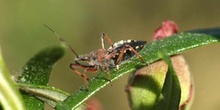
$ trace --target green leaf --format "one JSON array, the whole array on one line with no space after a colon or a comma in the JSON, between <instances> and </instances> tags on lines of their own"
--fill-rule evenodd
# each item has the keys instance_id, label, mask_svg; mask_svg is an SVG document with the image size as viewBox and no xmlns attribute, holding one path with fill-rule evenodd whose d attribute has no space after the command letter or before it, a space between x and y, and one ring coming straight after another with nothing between
<instances>
[{"instance_id":1,"label":"green leaf","mask_svg":"<svg viewBox=\"0 0 220 110\"><path fill-rule=\"evenodd\" d=\"M1 53L1 49L0 52L0 101L4 109L5 110L25 110L24 104L24 100L23 102L21 95L16 87L14 82L13 82L7 69L4 63L3 58ZM1 110L3 108L1 107L0 107Z\"/></svg>"},{"instance_id":2,"label":"green leaf","mask_svg":"<svg viewBox=\"0 0 220 110\"><path fill-rule=\"evenodd\" d=\"M169 57L163 54L159 53L159 57L160 55L162 59L163 57L163 59L168 65L168 69L165 80L160 96L157 103L156 104L154 110L177 110L179 109L179 105L181 96L181 90L179 81L175 71L174 70L173 66Z\"/></svg>"},{"instance_id":3,"label":"green leaf","mask_svg":"<svg viewBox=\"0 0 220 110\"><path fill-rule=\"evenodd\" d=\"M111 81L115 80L120 77L129 72L135 71L136 70L141 67L146 66L146 65L154 62L160 59L156 53L161 52L168 55L176 55L193 48L219 42L220 38L220 28L214 28L216 29L201 30L197 31L193 31L182 33L177 34L172 37L170 37L150 43L149 43L144 47L140 53L146 63L142 63L137 57L133 57L132 59L121 64L119 70L114 69L116 68L110 70L111 76L110 75ZM74 93L63 102L58 103L56 107L58 110L75 109L80 105L87 99L93 95L95 93L105 86L110 83L106 78L106 72L101 72L94 78L89 81L89 91L85 91L85 86L82 86L79 90ZM202 33L204 34L199 34Z\"/></svg>"},{"instance_id":4,"label":"green leaf","mask_svg":"<svg viewBox=\"0 0 220 110\"><path fill-rule=\"evenodd\" d=\"M26 63L26 64L23 68L21 74L18 76L17 81L19 83L31 84L38 85L47 85L49 80L50 75L52 70L52 68L56 61L61 58L64 54L64 48L62 47L52 47L43 50L38 53ZM29 110L36 110L43 109L44 107L44 102L28 94L25 94L23 91L23 95L22 93L26 106L26 109Z\"/></svg>"},{"instance_id":5,"label":"green leaf","mask_svg":"<svg viewBox=\"0 0 220 110\"><path fill-rule=\"evenodd\" d=\"M70 97L70 94L59 89L53 87L38 85L29 84L25 84L17 83L17 86L18 84L20 90L24 92L32 95L40 99L45 102L47 102L50 106L55 107L56 103L59 101L64 101L69 95Z\"/></svg>"}]
</instances>

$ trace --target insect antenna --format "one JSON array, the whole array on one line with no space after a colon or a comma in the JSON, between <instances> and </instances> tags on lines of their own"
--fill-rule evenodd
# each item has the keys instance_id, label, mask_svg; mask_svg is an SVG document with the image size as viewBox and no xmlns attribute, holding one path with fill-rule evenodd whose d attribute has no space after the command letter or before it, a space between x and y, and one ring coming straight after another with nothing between
<instances>
[{"instance_id":1,"label":"insect antenna","mask_svg":"<svg viewBox=\"0 0 220 110\"><path fill-rule=\"evenodd\" d=\"M50 30L52 33L53 31L53 33L65 46L70 49L71 53L72 51L73 53L76 57L80 57L79 56L71 46L65 42L66 41L55 32L55 31L45 24L43 25Z\"/></svg>"}]
</instances>

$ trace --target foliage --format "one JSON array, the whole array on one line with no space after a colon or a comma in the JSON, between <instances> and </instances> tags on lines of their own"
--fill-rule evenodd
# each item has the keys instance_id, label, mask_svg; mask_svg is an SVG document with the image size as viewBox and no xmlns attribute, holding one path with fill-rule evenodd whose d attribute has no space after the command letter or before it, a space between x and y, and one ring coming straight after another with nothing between
<instances>
[{"instance_id":1,"label":"foliage","mask_svg":"<svg viewBox=\"0 0 220 110\"><path fill-rule=\"evenodd\" d=\"M27 62L27 63L23 68L21 73L16 82L20 90L25 102L26 109L30 110L39 109L43 109L45 100L47 102L58 110L72 109L76 109L86 100L98 91L110 83L106 78L106 72L101 72L94 78L89 81L89 90L86 89L84 85L75 92L70 95L64 91L51 87L47 86L52 68L55 62L63 56L64 52L63 47L51 47L53 48L48 48L40 52ZM142 67L159 60L163 57L157 53L162 53L170 56L174 55L179 54L193 48L199 47L210 44L219 42L220 38L220 28L214 28L212 29L206 29L190 31L177 34L172 37L170 37L150 43L145 46L140 53L144 59L145 63L139 61L138 57L133 57L132 59L122 63L119 70L117 70L114 68L110 69L111 76L111 81L115 80L127 73L132 72ZM174 85L173 89L178 88L178 81L173 73L175 73L172 68L172 65L169 65L169 70L173 74L168 74L166 81L170 85ZM13 94L4 88L11 88L15 89L16 87L13 86L13 82L10 81L10 78L3 78L9 81L6 86L2 88L0 86L0 92L4 92L6 90L5 95L9 95ZM1 66L0 70L4 70L4 71L1 71L1 74L9 75L9 73L5 71L6 69L5 66ZM1 101L3 108L7 107L3 102L10 99L12 97L6 97L7 99L1 99ZM172 96L168 94L172 94L172 90L165 93L169 95L163 95L171 98L168 100L172 100ZM165 90L169 90L170 86L166 86L166 82L161 94L163 94ZM158 104L158 108L164 107L164 103L160 103L162 104ZM19 96L19 94L16 95L18 99L22 100ZM169 61L165 56L165 60L169 63ZM9 106L13 106L13 103L9 103ZM4 63L0 62L1 65L4 65ZM2 79L1 82L2 85Z\"/></svg>"}]
</instances>

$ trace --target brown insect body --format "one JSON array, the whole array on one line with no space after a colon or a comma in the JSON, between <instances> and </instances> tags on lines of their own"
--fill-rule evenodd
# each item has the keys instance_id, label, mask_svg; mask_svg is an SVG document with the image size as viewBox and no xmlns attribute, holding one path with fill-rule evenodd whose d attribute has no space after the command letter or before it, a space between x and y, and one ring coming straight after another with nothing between
<instances>
[{"instance_id":1,"label":"brown insect body","mask_svg":"<svg viewBox=\"0 0 220 110\"><path fill-rule=\"evenodd\" d=\"M89 79L86 74L88 72L95 72L99 70L105 70L107 73L108 78L110 81L110 75L109 68L112 67L116 67L118 70L118 66L121 62L126 61L135 55L138 56L141 61L143 61L142 57L137 53L143 48L143 46L148 42L144 41L128 40L123 40L116 42L113 44L107 35L103 34L101 38L102 44L102 48L94 51L90 52L90 54L76 56L75 61L74 59L75 63L70 63L70 68L76 73L83 77L84 78L86 87L88 88L88 84L87 84ZM107 40L110 45L111 46L107 49L105 48L104 43L104 38ZM80 68L85 70L83 71L85 72L81 73L77 70L74 68ZM82 62L86 62L88 64L86 64Z\"/></svg>"},{"instance_id":2,"label":"brown insect body","mask_svg":"<svg viewBox=\"0 0 220 110\"><path fill-rule=\"evenodd\" d=\"M56 37L68 47L75 55L74 63L72 63L70 64L70 68L77 74L83 77L84 79L86 88L88 89L88 81L89 79L86 74L88 72L95 72L99 70L99 69L103 71L104 69L107 73L108 78L110 81L110 75L109 68L112 67L116 67L118 70L118 66L121 62L126 61L135 55L142 61L143 61L142 57L140 56L138 52L140 51L147 42L145 41L127 40L123 40L116 42L113 44L109 37L103 33L101 37L101 40L102 48L98 49L94 51L90 52L90 54L80 55L77 54L73 48L66 43L65 42L56 32L46 25L44 26L46 27L54 33ZM106 49L104 39L105 39L110 46L110 47ZM84 69L83 73L82 73L75 69L78 68Z\"/></svg>"}]
</instances>

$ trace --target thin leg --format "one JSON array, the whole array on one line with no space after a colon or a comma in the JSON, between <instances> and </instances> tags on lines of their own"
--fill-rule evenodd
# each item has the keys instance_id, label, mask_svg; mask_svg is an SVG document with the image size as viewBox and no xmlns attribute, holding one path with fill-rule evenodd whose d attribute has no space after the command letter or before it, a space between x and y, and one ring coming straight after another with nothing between
<instances>
[{"instance_id":1,"label":"thin leg","mask_svg":"<svg viewBox=\"0 0 220 110\"><path fill-rule=\"evenodd\" d=\"M85 78L85 75L79 72L79 71L73 68L76 67L77 69L78 65L74 64L72 64L71 62L70 67L74 72L75 73L79 75L84 78ZM89 78L86 79L89 80Z\"/></svg>"},{"instance_id":2,"label":"thin leg","mask_svg":"<svg viewBox=\"0 0 220 110\"><path fill-rule=\"evenodd\" d=\"M106 63L105 67L107 74L108 80L111 81L109 68Z\"/></svg>"},{"instance_id":3,"label":"thin leg","mask_svg":"<svg viewBox=\"0 0 220 110\"><path fill-rule=\"evenodd\" d=\"M72 69L76 68L87 69L89 73L90 72L94 72L98 70L97 69L95 66L91 66L83 65L79 63L76 61L75 60L75 64L73 63L70 64L70 68Z\"/></svg>"},{"instance_id":4,"label":"thin leg","mask_svg":"<svg viewBox=\"0 0 220 110\"><path fill-rule=\"evenodd\" d=\"M78 64L74 64L72 63L71 62L70 67L74 72L75 73L81 76L82 77L83 77L85 84L85 85L88 90L88 81L89 79L86 74L88 72L93 72L97 71L97 69L93 67L82 65ZM80 68L85 69L83 74L74 68Z\"/></svg>"},{"instance_id":5,"label":"thin leg","mask_svg":"<svg viewBox=\"0 0 220 110\"><path fill-rule=\"evenodd\" d=\"M143 59L141 55L134 49L132 49L134 48L129 45L125 45L125 46L126 47L122 48L121 53L120 53L118 58L116 62L116 65L120 62L123 57L123 55L124 55L126 50L129 49L130 49L131 52L132 50L133 54L134 52L136 56L142 61L143 61Z\"/></svg>"},{"instance_id":6,"label":"thin leg","mask_svg":"<svg viewBox=\"0 0 220 110\"><path fill-rule=\"evenodd\" d=\"M88 78L86 74L87 70L84 70L84 74L82 75L84 75L84 79L85 85L87 90L89 90L88 83L88 79L87 81Z\"/></svg>"},{"instance_id":7,"label":"thin leg","mask_svg":"<svg viewBox=\"0 0 220 110\"><path fill-rule=\"evenodd\" d=\"M119 55L119 56L116 62L116 65L120 62L123 57L124 54L127 48L125 47L123 47L120 54Z\"/></svg>"},{"instance_id":8,"label":"thin leg","mask_svg":"<svg viewBox=\"0 0 220 110\"><path fill-rule=\"evenodd\" d=\"M104 38L108 43L109 45L113 45L112 41L111 40L106 34L102 33L101 38L102 48L105 49L105 45Z\"/></svg>"}]
</instances>

